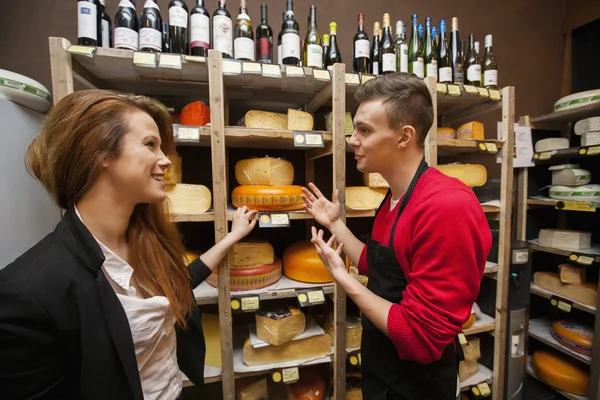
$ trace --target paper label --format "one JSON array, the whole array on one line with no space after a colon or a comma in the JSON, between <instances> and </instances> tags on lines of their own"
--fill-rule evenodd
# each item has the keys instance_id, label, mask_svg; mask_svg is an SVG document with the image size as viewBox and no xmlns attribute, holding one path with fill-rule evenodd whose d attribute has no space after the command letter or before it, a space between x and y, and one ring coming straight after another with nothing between
<instances>
[{"instance_id":1,"label":"paper label","mask_svg":"<svg viewBox=\"0 0 600 400\"><path fill-rule=\"evenodd\" d=\"M480 63L475 65L470 65L467 70L467 80L470 82L475 82L480 81L481 77L481 67Z\"/></svg>"},{"instance_id":2,"label":"paper label","mask_svg":"<svg viewBox=\"0 0 600 400\"><path fill-rule=\"evenodd\" d=\"M370 58L370 45L369 41L365 39L360 39L362 40L357 40L354 44L354 48L355 56L356 58L363 57Z\"/></svg>"},{"instance_id":3,"label":"paper label","mask_svg":"<svg viewBox=\"0 0 600 400\"><path fill-rule=\"evenodd\" d=\"M401 44L400 47L400 56L401 54L400 61L400 72L408 72L408 45L406 44Z\"/></svg>"},{"instance_id":4,"label":"paper label","mask_svg":"<svg viewBox=\"0 0 600 400\"><path fill-rule=\"evenodd\" d=\"M109 48L110 46L110 35L109 22L105 20L102 20L102 25L101 29L102 37L102 47L105 48Z\"/></svg>"},{"instance_id":5,"label":"paper label","mask_svg":"<svg viewBox=\"0 0 600 400\"><path fill-rule=\"evenodd\" d=\"M282 45L278 45L278 64L281 65L282 65L283 54Z\"/></svg>"},{"instance_id":6,"label":"paper label","mask_svg":"<svg viewBox=\"0 0 600 400\"><path fill-rule=\"evenodd\" d=\"M412 71L416 76L420 78L424 78L424 65L423 58L421 57L417 57L419 58L415 61L411 62L412 66Z\"/></svg>"},{"instance_id":7,"label":"paper label","mask_svg":"<svg viewBox=\"0 0 600 400\"><path fill-rule=\"evenodd\" d=\"M377 61L373 61L372 66L373 75L379 75L379 62Z\"/></svg>"},{"instance_id":8,"label":"paper label","mask_svg":"<svg viewBox=\"0 0 600 400\"><path fill-rule=\"evenodd\" d=\"M389 53L387 53L382 55L382 71L385 72L396 72L396 58L395 54Z\"/></svg>"},{"instance_id":9,"label":"paper label","mask_svg":"<svg viewBox=\"0 0 600 400\"><path fill-rule=\"evenodd\" d=\"M309 67L322 68L323 56L323 50L321 46L317 44L307 44L307 66Z\"/></svg>"},{"instance_id":10,"label":"paper label","mask_svg":"<svg viewBox=\"0 0 600 400\"><path fill-rule=\"evenodd\" d=\"M213 16L213 29L214 49L233 57L233 50L232 27L232 20L225 16L219 15Z\"/></svg>"},{"instance_id":11,"label":"paper label","mask_svg":"<svg viewBox=\"0 0 600 400\"><path fill-rule=\"evenodd\" d=\"M191 30L190 35L191 47L197 47L210 48L210 40L209 17L205 15L201 14L191 14Z\"/></svg>"},{"instance_id":12,"label":"paper label","mask_svg":"<svg viewBox=\"0 0 600 400\"><path fill-rule=\"evenodd\" d=\"M183 28L188 28L188 14L184 8L178 6L174 6L169 9L169 26L177 26Z\"/></svg>"},{"instance_id":13,"label":"paper label","mask_svg":"<svg viewBox=\"0 0 600 400\"><path fill-rule=\"evenodd\" d=\"M452 81L452 68L450 67L442 67L444 68L439 68L439 81L442 82L451 83Z\"/></svg>"},{"instance_id":14,"label":"paper label","mask_svg":"<svg viewBox=\"0 0 600 400\"><path fill-rule=\"evenodd\" d=\"M432 62L428 64L427 65L427 72L426 76L435 78L437 82L438 67L437 69L437 60L432 60Z\"/></svg>"},{"instance_id":15,"label":"paper label","mask_svg":"<svg viewBox=\"0 0 600 400\"><path fill-rule=\"evenodd\" d=\"M120 27L114 29L114 48L121 48L133 50L138 50L138 33L131 29L127 28Z\"/></svg>"},{"instance_id":16,"label":"paper label","mask_svg":"<svg viewBox=\"0 0 600 400\"><path fill-rule=\"evenodd\" d=\"M83 37L92 39L97 41L97 7L94 3L88 2L78 2L78 37L83 39Z\"/></svg>"},{"instance_id":17,"label":"paper label","mask_svg":"<svg viewBox=\"0 0 600 400\"><path fill-rule=\"evenodd\" d=\"M237 37L234 42L234 54L236 59L248 59L255 62L255 51L254 42L252 39L245 37Z\"/></svg>"},{"instance_id":18,"label":"paper label","mask_svg":"<svg viewBox=\"0 0 600 400\"><path fill-rule=\"evenodd\" d=\"M497 86L497 70L486 70L484 73L484 83L483 81L484 86L493 85Z\"/></svg>"},{"instance_id":19,"label":"paper label","mask_svg":"<svg viewBox=\"0 0 600 400\"><path fill-rule=\"evenodd\" d=\"M289 57L300 58L300 39L298 34L292 33L287 33L282 36L283 58L284 59Z\"/></svg>"},{"instance_id":20,"label":"paper label","mask_svg":"<svg viewBox=\"0 0 600 400\"><path fill-rule=\"evenodd\" d=\"M151 0L147 0L145 4L144 3L144 8L152 8L156 9L160 11L159 7L155 1Z\"/></svg>"},{"instance_id":21,"label":"paper label","mask_svg":"<svg viewBox=\"0 0 600 400\"><path fill-rule=\"evenodd\" d=\"M162 51L162 32L152 28L141 28L139 35L139 44L140 48L149 48L158 51Z\"/></svg>"}]
</instances>

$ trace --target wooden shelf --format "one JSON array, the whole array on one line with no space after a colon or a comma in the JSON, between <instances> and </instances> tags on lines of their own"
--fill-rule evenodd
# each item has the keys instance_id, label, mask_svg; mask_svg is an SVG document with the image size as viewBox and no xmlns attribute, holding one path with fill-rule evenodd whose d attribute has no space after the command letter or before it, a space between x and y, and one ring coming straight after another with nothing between
<instances>
[{"instance_id":1,"label":"wooden shelf","mask_svg":"<svg viewBox=\"0 0 600 400\"><path fill-rule=\"evenodd\" d=\"M594 244L591 249L577 250L571 250L555 248L548 247L540 245L537 239L529 241L531 245L531 249L535 251L539 251L549 253L560 255L568 257L573 253L582 254L586 254L596 256L595 259L596 262L600 262L600 246Z\"/></svg>"},{"instance_id":2,"label":"wooden shelf","mask_svg":"<svg viewBox=\"0 0 600 400\"><path fill-rule=\"evenodd\" d=\"M468 391L472 387L485 382L490 386L493 382L493 374L491 370L482 364L478 364L478 372L474 375L463 381L462 379L460 382L460 391L463 392Z\"/></svg>"},{"instance_id":3,"label":"wooden shelf","mask_svg":"<svg viewBox=\"0 0 600 400\"><path fill-rule=\"evenodd\" d=\"M540 152L535 152L533 156L534 163L539 164L546 164L551 163L555 160L564 161L565 157L566 158L591 157L600 155L600 145L594 145L590 146L582 146L556 150Z\"/></svg>"},{"instance_id":4,"label":"wooden shelf","mask_svg":"<svg viewBox=\"0 0 600 400\"><path fill-rule=\"evenodd\" d=\"M558 203L564 202L565 201L549 198L543 197L539 197L527 198L527 205L532 206L556 207ZM569 203L573 203L582 207L582 209L586 208L593 204L594 204L595 206L596 202L582 201L569 201ZM580 211L578 210L570 210L573 211ZM595 210L598 210L597 206Z\"/></svg>"},{"instance_id":5,"label":"wooden shelf","mask_svg":"<svg viewBox=\"0 0 600 400\"><path fill-rule=\"evenodd\" d=\"M485 153L479 147L479 142L475 140L467 140L445 139L437 139L438 149L438 156L450 156L464 154L481 153ZM503 145L503 141L489 140L484 141L494 143L499 151ZM492 155L498 155L496 154L489 154Z\"/></svg>"},{"instance_id":6,"label":"wooden shelf","mask_svg":"<svg viewBox=\"0 0 600 400\"><path fill-rule=\"evenodd\" d=\"M553 336L551 332L552 321L545 318L537 318L529 321L529 336L534 338L582 362L589 365L591 364L591 357L574 351L558 342Z\"/></svg>"},{"instance_id":7,"label":"wooden shelf","mask_svg":"<svg viewBox=\"0 0 600 400\"><path fill-rule=\"evenodd\" d=\"M531 118L530 123L534 129L562 130L565 124L571 122L575 122L579 120L600 115L600 102L596 102L579 107L555 112Z\"/></svg>"},{"instance_id":8,"label":"wooden shelf","mask_svg":"<svg viewBox=\"0 0 600 400\"><path fill-rule=\"evenodd\" d=\"M205 213L189 213L185 214L181 213L177 213L171 214L171 222L210 222L215 220L214 212L212 210Z\"/></svg>"},{"instance_id":9,"label":"wooden shelf","mask_svg":"<svg viewBox=\"0 0 600 400\"><path fill-rule=\"evenodd\" d=\"M529 354L527 361L527 371L528 375L545 384L563 396L570 400L588 400L588 397L586 396L575 395L570 393L559 390L547 384L543 381L537 377L533 368L532 360L532 356L530 355Z\"/></svg>"},{"instance_id":10,"label":"wooden shelf","mask_svg":"<svg viewBox=\"0 0 600 400\"><path fill-rule=\"evenodd\" d=\"M302 210L298 211L283 211L281 212L273 211L273 213L279 213L283 214L287 213L289 217L290 220L305 220L314 219L311 215L306 212ZM227 219L228 221L232 221L233 214L235 210L231 204L228 209L227 215Z\"/></svg>"},{"instance_id":11,"label":"wooden shelf","mask_svg":"<svg viewBox=\"0 0 600 400\"><path fill-rule=\"evenodd\" d=\"M573 307L579 310L595 315L596 311L596 307L589 306L581 303L570 300L564 297L550 291L544 289L532 283L531 286L531 293L535 294L542 297L549 299L553 296L566 299L573 303Z\"/></svg>"},{"instance_id":12,"label":"wooden shelf","mask_svg":"<svg viewBox=\"0 0 600 400\"><path fill-rule=\"evenodd\" d=\"M468 335L472 335L494 331L495 327L495 319L483 313L481 315L477 315L477 318L475 322L472 327L464 330L463 333L468 336Z\"/></svg>"}]
</instances>

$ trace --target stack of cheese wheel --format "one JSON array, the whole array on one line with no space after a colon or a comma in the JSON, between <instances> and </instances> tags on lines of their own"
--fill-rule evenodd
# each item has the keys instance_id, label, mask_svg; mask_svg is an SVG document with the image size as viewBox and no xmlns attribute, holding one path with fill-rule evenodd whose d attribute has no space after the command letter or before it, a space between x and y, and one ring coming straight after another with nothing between
<instances>
[{"instance_id":1,"label":"stack of cheese wheel","mask_svg":"<svg viewBox=\"0 0 600 400\"><path fill-rule=\"evenodd\" d=\"M551 386L559 390L578 395L585 396L588 394L589 382L589 368L583 364L564 354L551 350L535 351L532 357L532 361L535 374L541 380Z\"/></svg>"},{"instance_id":2,"label":"stack of cheese wheel","mask_svg":"<svg viewBox=\"0 0 600 400\"><path fill-rule=\"evenodd\" d=\"M292 164L288 161L277 158L264 157L242 160L236 163L235 170L236 181L241 184L232 191L232 202L235 207L246 206L250 209L261 211L293 211L303 209L302 190L301 186L292 185L294 177L294 170Z\"/></svg>"},{"instance_id":3,"label":"stack of cheese wheel","mask_svg":"<svg viewBox=\"0 0 600 400\"><path fill-rule=\"evenodd\" d=\"M281 260L275 256L273 247L266 241L247 241L236 243L229 253L230 279L230 291L254 290L263 288L271 285L275 283L281 278L282 272ZM218 286L217 268L211 275L207 278L207 282L214 287Z\"/></svg>"},{"instance_id":4,"label":"stack of cheese wheel","mask_svg":"<svg viewBox=\"0 0 600 400\"><path fill-rule=\"evenodd\" d=\"M284 250L283 257L283 272L287 277L297 281L309 283L329 283L334 281L332 276L318 256L315 246L308 240L304 240L295 243L289 246Z\"/></svg>"},{"instance_id":5,"label":"stack of cheese wheel","mask_svg":"<svg viewBox=\"0 0 600 400\"><path fill-rule=\"evenodd\" d=\"M553 337L560 343L574 351L592 357L592 352L594 332L589 326L573 321L560 320L553 322L551 332Z\"/></svg>"}]
</instances>

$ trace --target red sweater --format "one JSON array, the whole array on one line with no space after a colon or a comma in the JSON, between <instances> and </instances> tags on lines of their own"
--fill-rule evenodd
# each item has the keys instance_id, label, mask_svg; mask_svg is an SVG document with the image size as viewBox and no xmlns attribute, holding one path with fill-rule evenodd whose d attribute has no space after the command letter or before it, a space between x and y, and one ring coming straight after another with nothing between
<instances>
[{"instance_id":1,"label":"red sweater","mask_svg":"<svg viewBox=\"0 0 600 400\"><path fill-rule=\"evenodd\" d=\"M457 179L449 177L430 167L420 178L406 207L397 223L394 240L394 246L397 258L407 278L408 284L400 304L393 304L389 311L387 324L390 337L397 349L400 358L427 364L440 358L444 348L455 338L470 315L472 306L478 296L488 254L491 247L491 232L482 208L472 190ZM372 230L372 240L388 246L392 227L400 202L390 212L390 197L381 206ZM368 275L366 245L360 258L358 267L362 274Z\"/></svg>"}]
</instances>

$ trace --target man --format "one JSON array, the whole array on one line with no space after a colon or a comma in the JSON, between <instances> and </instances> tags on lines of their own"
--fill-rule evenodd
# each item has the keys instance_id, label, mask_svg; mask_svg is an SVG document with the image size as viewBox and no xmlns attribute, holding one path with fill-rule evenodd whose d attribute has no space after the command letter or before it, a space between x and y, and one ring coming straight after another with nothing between
<instances>
[{"instance_id":1,"label":"man","mask_svg":"<svg viewBox=\"0 0 600 400\"><path fill-rule=\"evenodd\" d=\"M310 191L304 187L305 209L333 234L327 244L323 239L323 231L312 228L312 242L337 283L341 285L363 313L362 356L362 390L364 400L395 399L418 400L442 400L458 398L459 392L455 339L471 312L472 306L477 297L491 243L491 233L484 213L473 191L458 180L427 166L424 160L423 145L433 120L432 100L424 82L413 74L397 73L378 77L357 89L356 98L360 104L354 119L355 129L348 143L354 149L358 170L363 173L380 173L389 184L390 188L376 215L371 235L366 244L358 240L339 218L340 206L337 193L333 193L332 202L325 198L315 185L309 184ZM369 280L366 288L348 274L340 255L342 250ZM331 247L337 241L341 245L335 250Z\"/></svg>"}]
</instances>

